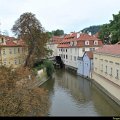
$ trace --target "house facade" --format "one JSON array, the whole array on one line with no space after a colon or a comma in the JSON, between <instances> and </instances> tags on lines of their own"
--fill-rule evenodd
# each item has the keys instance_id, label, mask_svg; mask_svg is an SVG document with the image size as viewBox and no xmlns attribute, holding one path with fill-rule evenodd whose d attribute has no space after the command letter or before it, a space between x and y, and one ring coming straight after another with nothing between
<instances>
[{"instance_id":1,"label":"house facade","mask_svg":"<svg viewBox=\"0 0 120 120\"><path fill-rule=\"evenodd\" d=\"M74 69L77 70L78 66L78 60L77 62L78 57L83 57L85 51L93 51L102 46L103 45L101 40L96 37L95 36L83 33L71 33L67 35L66 35L62 41L58 46L58 55L61 56L62 59L66 67L69 67Z\"/></svg>"},{"instance_id":2,"label":"house facade","mask_svg":"<svg viewBox=\"0 0 120 120\"><path fill-rule=\"evenodd\" d=\"M78 65L77 74L85 77L91 78L92 74L93 62L93 52L92 51L88 51L84 53L83 57L78 58Z\"/></svg>"},{"instance_id":3,"label":"house facade","mask_svg":"<svg viewBox=\"0 0 120 120\"><path fill-rule=\"evenodd\" d=\"M94 65L93 79L96 79L96 75L102 76L100 77L106 79L119 86L120 86L120 44L116 44L114 45L105 45L101 48L97 49L94 53L94 59L93 57Z\"/></svg>"},{"instance_id":4,"label":"house facade","mask_svg":"<svg viewBox=\"0 0 120 120\"><path fill-rule=\"evenodd\" d=\"M58 56L57 49L58 44L62 41L63 37L64 36L52 36L54 37L50 38L49 42L46 44L48 45L46 45L49 50L52 50L52 55L49 55L49 57L53 57Z\"/></svg>"},{"instance_id":5,"label":"house facade","mask_svg":"<svg viewBox=\"0 0 120 120\"><path fill-rule=\"evenodd\" d=\"M27 47L22 40L16 40L15 38L11 37L9 37L1 35L0 38L0 65L3 66L1 65L9 67L12 66L14 68L18 67L24 64L25 59L28 51L27 48Z\"/></svg>"}]
</instances>

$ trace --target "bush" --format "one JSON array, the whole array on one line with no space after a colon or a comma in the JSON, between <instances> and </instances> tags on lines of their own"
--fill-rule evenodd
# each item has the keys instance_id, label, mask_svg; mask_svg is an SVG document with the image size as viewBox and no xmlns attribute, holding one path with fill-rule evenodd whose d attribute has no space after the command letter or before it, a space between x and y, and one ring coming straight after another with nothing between
<instances>
[{"instance_id":1,"label":"bush","mask_svg":"<svg viewBox=\"0 0 120 120\"><path fill-rule=\"evenodd\" d=\"M49 60L45 60L44 63L45 68L46 67L47 76L50 77L52 77L52 75L54 71L54 69L53 62Z\"/></svg>"}]
</instances>

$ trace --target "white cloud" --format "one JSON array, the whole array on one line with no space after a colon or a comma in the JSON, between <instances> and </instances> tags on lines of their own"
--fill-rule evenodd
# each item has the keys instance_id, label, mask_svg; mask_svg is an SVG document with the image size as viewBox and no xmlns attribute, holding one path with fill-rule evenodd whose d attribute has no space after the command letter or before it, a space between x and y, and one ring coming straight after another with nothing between
<instances>
[{"instance_id":1,"label":"white cloud","mask_svg":"<svg viewBox=\"0 0 120 120\"><path fill-rule=\"evenodd\" d=\"M99 0L101 1L95 0L10 0L12 1L4 0L0 0L0 10L0 21L2 24L0 27L3 30L10 30L14 23L19 17L22 13L27 12L31 12L35 14L36 14L36 16L40 21L45 29L50 31L60 28L58 29L63 29L65 32L78 31L83 28L88 26L93 25L101 24L109 22L110 19L112 19L112 14L117 14L120 9L120 1L118 0Z\"/></svg>"}]
</instances>

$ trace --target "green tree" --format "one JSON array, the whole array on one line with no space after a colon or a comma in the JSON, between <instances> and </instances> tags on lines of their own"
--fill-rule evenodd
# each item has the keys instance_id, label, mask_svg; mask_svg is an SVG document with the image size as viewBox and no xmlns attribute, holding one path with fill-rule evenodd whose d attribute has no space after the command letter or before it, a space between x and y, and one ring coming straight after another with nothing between
<instances>
[{"instance_id":1,"label":"green tree","mask_svg":"<svg viewBox=\"0 0 120 120\"><path fill-rule=\"evenodd\" d=\"M24 66L26 67L26 66L30 67L33 66L33 65L36 61L40 59L46 55L46 49L45 47L46 43L48 40L49 39L48 34L47 34L39 21L35 16L36 15L29 12L25 12L27 13L23 13L20 17L15 23L13 26L12 30L15 34L16 35L25 41L25 42L28 46L28 54L26 58Z\"/></svg>"},{"instance_id":2,"label":"green tree","mask_svg":"<svg viewBox=\"0 0 120 120\"><path fill-rule=\"evenodd\" d=\"M46 67L47 76L50 77L52 77L52 75L54 71L54 69L53 62L49 60L45 60L44 63L45 68Z\"/></svg>"},{"instance_id":3,"label":"green tree","mask_svg":"<svg viewBox=\"0 0 120 120\"><path fill-rule=\"evenodd\" d=\"M113 20L110 20L110 23L108 24L103 25L100 31L100 35L99 36L102 40L103 38L104 43L110 43L114 44L118 42L120 39L120 11L119 13L115 15L114 13L113 16Z\"/></svg>"},{"instance_id":4,"label":"green tree","mask_svg":"<svg viewBox=\"0 0 120 120\"><path fill-rule=\"evenodd\" d=\"M58 29L54 31L52 31L52 35L57 36L59 36L64 35L64 31L59 29Z\"/></svg>"},{"instance_id":5,"label":"green tree","mask_svg":"<svg viewBox=\"0 0 120 120\"><path fill-rule=\"evenodd\" d=\"M110 42L110 33L109 24L106 24L102 25L102 26L99 33L100 33L99 36L100 39L103 40L104 45L105 44L109 44Z\"/></svg>"},{"instance_id":6,"label":"green tree","mask_svg":"<svg viewBox=\"0 0 120 120\"><path fill-rule=\"evenodd\" d=\"M101 25L98 25L94 26L96 25L85 28L82 30L81 31L81 32L86 33L91 32L92 35L97 33L97 31L98 33L101 27Z\"/></svg>"}]
</instances>

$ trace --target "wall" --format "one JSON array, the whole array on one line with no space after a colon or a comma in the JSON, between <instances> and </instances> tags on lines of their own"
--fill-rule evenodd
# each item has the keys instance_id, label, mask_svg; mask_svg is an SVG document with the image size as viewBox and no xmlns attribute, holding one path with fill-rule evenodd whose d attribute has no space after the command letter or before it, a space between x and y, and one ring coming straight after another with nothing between
<instances>
[{"instance_id":1,"label":"wall","mask_svg":"<svg viewBox=\"0 0 120 120\"><path fill-rule=\"evenodd\" d=\"M27 54L27 50L23 47L1 47L1 53L2 65L6 65L8 67L13 66L15 68L23 64L26 56ZM5 55L4 53L5 50Z\"/></svg>"},{"instance_id":2,"label":"wall","mask_svg":"<svg viewBox=\"0 0 120 120\"><path fill-rule=\"evenodd\" d=\"M116 56L112 56L103 54L94 53L94 60L93 58L94 64L94 72L104 77L110 81L111 81L116 84L120 86L120 61L120 57ZM117 78L116 79L117 74L116 70L119 70L118 73L119 77ZM112 69L112 75L111 72L111 67ZM107 72L106 69L106 65L107 67ZM95 79L97 78L92 78Z\"/></svg>"}]
</instances>

